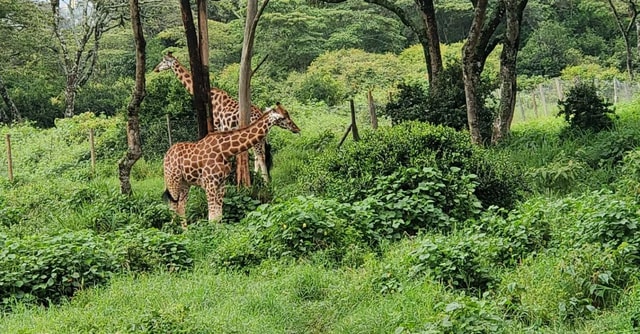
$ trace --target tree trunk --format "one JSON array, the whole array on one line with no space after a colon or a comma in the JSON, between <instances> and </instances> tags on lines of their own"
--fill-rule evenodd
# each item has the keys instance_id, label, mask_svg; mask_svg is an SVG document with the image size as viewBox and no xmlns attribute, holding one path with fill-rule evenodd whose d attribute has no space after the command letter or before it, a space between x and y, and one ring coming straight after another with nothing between
<instances>
[{"instance_id":1,"label":"tree trunk","mask_svg":"<svg viewBox=\"0 0 640 334\"><path fill-rule=\"evenodd\" d=\"M478 117L478 111L481 106L479 99L477 90L480 83L480 77L483 68L481 59L479 59L479 47L482 30L486 16L488 0L478 0L475 7L474 19L473 19L468 38L463 47L463 73L467 113L468 123L471 139L474 144L480 145L484 142L480 130L480 123Z\"/></svg>"},{"instance_id":2,"label":"tree trunk","mask_svg":"<svg viewBox=\"0 0 640 334\"><path fill-rule=\"evenodd\" d=\"M146 56L145 52L146 42L144 37L140 15L140 10L138 0L130 0L130 8L132 27L136 51L136 61L135 86L130 103L127 108L127 134L128 150L124 157L119 161L119 177L122 194L131 195L132 191L130 180L130 174L133 166L142 154L140 135L139 113L141 104L146 94L145 81L145 72Z\"/></svg>"},{"instance_id":3,"label":"tree trunk","mask_svg":"<svg viewBox=\"0 0 640 334\"><path fill-rule=\"evenodd\" d=\"M618 12L612 0L608 0L609 7L612 11L616 23L625 43L626 59L626 63L627 71L631 80L635 79L634 78L633 71L631 46L630 40L631 30L636 23L638 12L636 6L635 0L624 1L628 8L629 17L629 21L626 27L623 24L624 19L622 17Z\"/></svg>"},{"instance_id":4,"label":"tree trunk","mask_svg":"<svg viewBox=\"0 0 640 334\"><path fill-rule=\"evenodd\" d=\"M9 111L9 115L4 115L7 119L2 121L7 123L12 122L22 122L22 117L20 113L15 104L11 98L2 78L0 76L0 95L5 103Z\"/></svg>"},{"instance_id":5,"label":"tree trunk","mask_svg":"<svg viewBox=\"0 0 640 334\"><path fill-rule=\"evenodd\" d=\"M239 79L239 124L241 128L249 125L251 109L251 88L250 90L252 72L251 65L256 28L261 15L269 0L265 0L259 10L256 0L248 0L242 51L241 57ZM237 184L249 187L250 183L249 165L248 152L243 152L237 156L236 162L237 166Z\"/></svg>"},{"instance_id":6,"label":"tree trunk","mask_svg":"<svg viewBox=\"0 0 640 334\"><path fill-rule=\"evenodd\" d=\"M203 75L201 55L195 26L193 22L193 17L189 0L180 0L182 18L186 37L193 83L193 99L195 112L198 125L198 132L200 139L208 134L208 127L207 114L208 104L207 104L209 92L203 92Z\"/></svg>"},{"instance_id":7,"label":"tree trunk","mask_svg":"<svg viewBox=\"0 0 640 334\"><path fill-rule=\"evenodd\" d=\"M501 85L500 87L501 97L498 114L494 122L491 143L496 144L509 135L515 108L517 89L517 77L516 66L520 37L520 30L524 8L526 7L528 0L504 0L505 4L506 20L506 29L500 61L500 71Z\"/></svg>"},{"instance_id":8,"label":"tree trunk","mask_svg":"<svg viewBox=\"0 0 640 334\"><path fill-rule=\"evenodd\" d=\"M199 47L202 69L202 82L203 98L205 99L206 111L206 123L208 132L212 132L215 130L211 111L212 109L210 92L209 59L209 40L207 14L207 0L197 0L198 8L198 13Z\"/></svg>"},{"instance_id":9,"label":"tree trunk","mask_svg":"<svg viewBox=\"0 0 640 334\"><path fill-rule=\"evenodd\" d=\"M73 117L75 114L75 99L77 94L76 81L76 75L74 74L67 75L67 80L65 90L65 106L64 117L67 118Z\"/></svg>"},{"instance_id":10,"label":"tree trunk","mask_svg":"<svg viewBox=\"0 0 640 334\"><path fill-rule=\"evenodd\" d=\"M435 81L436 83L443 68L443 64L440 49L440 42L433 0L416 0L416 2L421 11L421 14L425 25L427 45L429 57L425 59L430 65L430 73L429 82L432 87Z\"/></svg>"}]
</instances>

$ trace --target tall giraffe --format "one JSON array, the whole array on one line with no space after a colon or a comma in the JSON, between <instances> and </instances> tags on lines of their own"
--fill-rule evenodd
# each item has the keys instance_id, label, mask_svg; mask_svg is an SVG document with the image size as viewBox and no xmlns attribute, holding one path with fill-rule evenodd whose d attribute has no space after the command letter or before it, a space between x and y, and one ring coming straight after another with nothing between
<instances>
[{"instance_id":1,"label":"tall giraffe","mask_svg":"<svg viewBox=\"0 0 640 334\"><path fill-rule=\"evenodd\" d=\"M164 157L164 179L166 188L165 195L169 200L170 208L183 217L182 226L186 229L186 223L184 219L185 208L191 184L202 187L206 193L208 205L208 219L211 221L220 219L222 215L222 202L225 191L225 181L231 169L229 159L239 153L246 151L264 139L271 127L275 125L299 134L300 130L291 119L287 111L281 108L269 108L260 118L247 127L234 130L219 132L213 132L196 142L180 142L171 146Z\"/></svg>"},{"instance_id":2,"label":"tall giraffe","mask_svg":"<svg viewBox=\"0 0 640 334\"><path fill-rule=\"evenodd\" d=\"M228 131L239 127L239 104L237 100L232 97L226 92L220 89L213 87L210 91L211 109L215 131ZM170 52L164 56L162 61L154 68L154 72L158 72L171 69L190 94L193 95L193 82L191 73ZM266 138L253 146L254 154L254 170L260 173L265 181L269 183L269 174L266 159ZM250 123L255 121L262 116L261 110L256 106L252 104L251 107ZM284 110L281 105L277 102L276 107Z\"/></svg>"}]
</instances>

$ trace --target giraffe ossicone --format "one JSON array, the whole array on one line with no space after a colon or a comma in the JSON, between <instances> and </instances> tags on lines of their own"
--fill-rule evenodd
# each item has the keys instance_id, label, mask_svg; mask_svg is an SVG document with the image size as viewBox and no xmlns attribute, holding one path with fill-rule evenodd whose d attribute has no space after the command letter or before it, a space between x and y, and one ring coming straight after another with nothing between
<instances>
[{"instance_id":1,"label":"giraffe ossicone","mask_svg":"<svg viewBox=\"0 0 640 334\"><path fill-rule=\"evenodd\" d=\"M228 131L239 127L239 104L237 100L232 97L226 92L220 89L214 87L210 90L211 110L214 126L214 131ZM154 69L155 73L171 69L189 93L193 95L193 83L192 76L189 70L185 67L175 58L171 52L168 52ZM266 161L266 140L264 139L253 146L254 156L254 170L262 175L265 182L269 182L269 173ZM250 122L254 122L262 116L262 111L256 106L252 104L251 108ZM281 104L278 102L275 108L282 108Z\"/></svg>"},{"instance_id":2,"label":"giraffe ossicone","mask_svg":"<svg viewBox=\"0 0 640 334\"><path fill-rule=\"evenodd\" d=\"M277 107L269 110L257 120L246 127L234 130L210 133L199 141L193 142L182 142L172 145L164 156L164 165L165 196L169 201L170 209L182 217L182 226L186 229L185 211L189 190L192 185L199 186L205 190L208 206L208 217L210 221L220 220L222 216L222 202L225 192L225 181L230 172L231 168L229 159L237 154L245 151L264 139L271 127L275 125L295 133L299 133L300 129L291 119L287 111Z\"/></svg>"}]
</instances>

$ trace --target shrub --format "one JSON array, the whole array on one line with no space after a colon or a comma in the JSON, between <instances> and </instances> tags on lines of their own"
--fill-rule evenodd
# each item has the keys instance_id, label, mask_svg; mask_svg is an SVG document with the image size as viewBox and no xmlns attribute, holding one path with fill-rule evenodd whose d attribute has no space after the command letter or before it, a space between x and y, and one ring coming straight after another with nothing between
<instances>
[{"instance_id":1,"label":"shrub","mask_svg":"<svg viewBox=\"0 0 640 334\"><path fill-rule=\"evenodd\" d=\"M551 227L548 221L542 217L543 203L538 202L526 203L522 205L520 211L507 211L493 206L484 212L478 221L472 222L479 233L484 233L502 239L502 246L499 250L497 259L501 264L513 266L517 264L532 253L544 249L550 240L551 236Z\"/></svg>"},{"instance_id":2,"label":"shrub","mask_svg":"<svg viewBox=\"0 0 640 334\"><path fill-rule=\"evenodd\" d=\"M439 312L438 316L439 321L426 324L420 333L469 333L478 334L501 333L505 332L505 323L497 307L488 301L463 295L464 296L457 297L455 301L448 303L440 302L435 307Z\"/></svg>"},{"instance_id":3,"label":"shrub","mask_svg":"<svg viewBox=\"0 0 640 334\"><path fill-rule=\"evenodd\" d=\"M166 204L162 202L160 198L154 198L148 195L142 196L129 196L121 194L114 189L101 190L89 187L81 189L78 194L73 196L70 201L81 205L76 208L79 214L80 223L98 232L108 232L113 231L131 224L139 224L143 226L161 228L166 224L171 224L172 215ZM82 195L86 196L84 200L80 200Z\"/></svg>"},{"instance_id":4,"label":"shrub","mask_svg":"<svg viewBox=\"0 0 640 334\"><path fill-rule=\"evenodd\" d=\"M405 121L418 121L429 122L436 125L442 125L451 127L457 130L468 129L466 101L462 71L462 66L459 61L455 61L444 68L432 90L428 90L423 84L408 85L403 83L398 86L399 94L394 100L387 104L381 115L388 116L395 125ZM480 118L483 137L490 137L494 111L490 108L488 102L493 88L488 80L483 78L479 91L479 99L482 103L478 114Z\"/></svg>"},{"instance_id":5,"label":"shrub","mask_svg":"<svg viewBox=\"0 0 640 334\"><path fill-rule=\"evenodd\" d=\"M527 176L534 181L533 183L539 191L550 190L561 194L570 192L575 189L576 184L577 184L586 178L589 169L583 161L568 159L561 151L551 163L545 165L531 170L527 172Z\"/></svg>"},{"instance_id":6,"label":"shrub","mask_svg":"<svg viewBox=\"0 0 640 334\"><path fill-rule=\"evenodd\" d=\"M285 256L297 257L304 256L316 251L323 250L331 252L336 259L340 259L347 245L359 242L359 236L356 228L349 224L344 217L349 216L343 211L348 210L346 206L334 200L325 200L317 198L299 196L282 203L264 205L248 215L245 219L251 229L255 234L255 242L258 248L265 251L268 256L280 257Z\"/></svg>"},{"instance_id":7,"label":"shrub","mask_svg":"<svg viewBox=\"0 0 640 334\"><path fill-rule=\"evenodd\" d=\"M10 238L0 235L0 304L7 305L12 300L34 301L45 304L54 303L65 297L70 297L78 290L105 283L115 273L125 271L135 272L162 269L173 271L188 268L192 265L192 259L183 240L176 236L153 229L147 229L137 226L133 226L123 231L119 231L107 238L88 230L73 231L57 235L42 235L24 238Z\"/></svg>"},{"instance_id":8,"label":"shrub","mask_svg":"<svg viewBox=\"0 0 640 334\"><path fill-rule=\"evenodd\" d=\"M495 265L499 250L502 246L502 239L490 237L485 234L473 233L470 229L449 235L435 235L426 237L412 254L414 260L414 264L411 270L414 275L427 274L446 285L455 288L485 291L495 279L496 270Z\"/></svg>"},{"instance_id":9,"label":"shrub","mask_svg":"<svg viewBox=\"0 0 640 334\"><path fill-rule=\"evenodd\" d=\"M564 279L565 290L570 297L559 305L561 315L567 320L574 320L592 314L595 310L615 306L620 296L622 296L636 269L629 256L636 257L630 253L637 253L636 249L627 244L621 244L617 249L606 248L598 244L585 244L579 248L571 250L563 256L563 262L561 262L560 270Z\"/></svg>"},{"instance_id":10,"label":"shrub","mask_svg":"<svg viewBox=\"0 0 640 334\"><path fill-rule=\"evenodd\" d=\"M415 168L411 167L392 173L391 175L378 177L373 188L366 191L366 198L353 204L353 218L363 229L363 233L371 243L376 243L383 239L399 239L406 235L414 235L418 232L426 230L449 231L457 224L477 215L481 205L473 193L476 185L475 176L463 173L460 168L452 167L445 173L437 169L431 167Z\"/></svg>"},{"instance_id":11,"label":"shrub","mask_svg":"<svg viewBox=\"0 0 640 334\"><path fill-rule=\"evenodd\" d=\"M347 93L347 89L337 80L328 74L318 73L317 72L305 75L302 81L294 92L294 95L298 101L304 102L323 101L329 106L334 106L343 102Z\"/></svg>"},{"instance_id":12,"label":"shrub","mask_svg":"<svg viewBox=\"0 0 640 334\"><path fill-rule=\"evenodd\" d=\"M44 303L57 302L63 297L73 295L77 290L106 282L109 278L118 268L118 259L110 250L104 238L87 231L76 231L54 236L40 236L22 239L16 239L12 238L3 240L0 250L0 302L7 303L10 297L20 300L34 298L37 302Z\"/></svg>"},{"instance_id":13,"label":"shrub","mask_svg":"<svg viewBox=\"0 0 640 334\"><path fill-rule=\"evenodd\" d=\"M588 130L596 132L608 129L614 124L609 114L613 115L614 111L610 108L611 104L606 101L598 95L598 91L593 83L577 82L569 91L564 101L559 101L558 106L560 110L558 115L563 116L569 125L569 128L573 130Z\"/></svg>"},{"instance_id":14,"label":"shrub","mask_svg":"<svg viewBox=\"0 0 640 334\"><path fill-rule=\"evenodd\" d=\"M441 170L444 175L453 167L460 168L463 174L473 174L477 176L478 183L475 194L485 207L496 205L511 208L520 197L525 185L517 166L508 163L506 159L490 151L472 146L467 134L457 132L451 128L416 122L406 122L397 126L364 132L360 141L347 143L340 149L326 150L324 154L316 158L299 179L299 187L318 195L337 198L344 202L353 202L367 198L368 190L375 188L378 177L387 176L408 167L417 168L428 166Z\"/></svg>"},{"instance_id":15,"label":"shrub","mask_svg":"<svg viewBox=\"0 0 640 334\"><path fill-rule=\"evenodd\" d=\"M137 272L151 271L157 269L164 269L170 272L177 271L191 267L193 261L183 238L151 228L142 228L136 225L132 225L122 230L116 231L110 238L112 242L112 246L120 261L119 265L126 271Z\"/></svg>"}]
</instances>

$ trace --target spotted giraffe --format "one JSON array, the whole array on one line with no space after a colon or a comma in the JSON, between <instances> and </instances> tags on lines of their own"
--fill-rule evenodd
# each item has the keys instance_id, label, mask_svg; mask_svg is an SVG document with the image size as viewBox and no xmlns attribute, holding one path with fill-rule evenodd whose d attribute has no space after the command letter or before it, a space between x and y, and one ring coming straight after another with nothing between
<instances>
[{"instance_id":1,"label":"spotted giraffe","mask_svg":"<svg viewBox=\"0 0 640 334\"><path fill-rule=\"evenodd\" d=\"M223 90L214 87L210 89L211 108L214 126L214 131L228 131L239 127L239 102ZM193 95L193 82L191 73L169 52L164 56L162 61L154 68L154 72L158 72L171 69L190 94ZM269 182L269 175L265 150L267 146L266 139L264 139L254 145L254 171L260 172L265 182ZM255 121L262 116L261 110L256 106L252 104L251 108L250 123ZM282 108L278 102L278 107Z\"/></svg>"},{"instance_id":2,"label":"spotted giraffe","mask_svg":"<svg viewBox=\"0 0 640 334\"><path fill-rule=\"evenodd\" d=\"M219 132L213 132L196 142L180 142L171 146L164 157L164 179L166 188L165 195L169 200L170 208L183 218L182 225L186 229L185 209L189 191L191 185L200 186L205 190L208 204L208 219L212 221L219 220L222 216L222 202L225 191L225 181L231 169L229 159L239 153L246 151L264 139L271 127L275 125L299 134L300 130L291 119L287 111L282 108L277 107L272 109L268 109L260 118L247 127L234 130Z\"/></svg>"}]
</instances>

